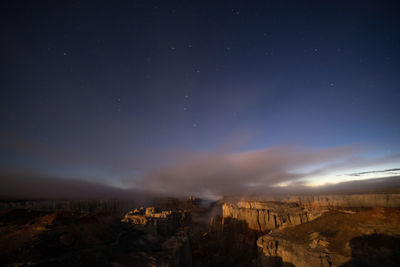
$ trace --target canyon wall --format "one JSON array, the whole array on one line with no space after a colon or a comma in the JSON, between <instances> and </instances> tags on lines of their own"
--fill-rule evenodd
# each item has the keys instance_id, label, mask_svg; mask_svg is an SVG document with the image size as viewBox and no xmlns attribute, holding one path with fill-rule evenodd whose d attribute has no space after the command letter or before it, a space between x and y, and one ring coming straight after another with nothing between
<instances>
[{"instance_id":1,"label":"canyon wall","mask_svg":"<svg viewBox=\"0 0 400 267\"><path fill-rule=\"evenodd\" d=\"M222 205L223 221L228 221L232 219L245 223L248 228L260 232L260 236L257 241L258 253L257 266L339 266L353 261L358 247L351 247L355 239L370 236L379 240L387 239L392 240L395 244L399 243L398 237L400 233L400 194L381 194L344 194L288 196L273 196L269 197L240 199L236 198L225 198ZM400 252L396 250L397 245L385 249L390 255L384 259L389 259L389 265L397 261L392 258ZM374 251L376 242L371 242L369 250ZM372 253L360 252L368 255Z\"/></svg>"},{"instance_id":2,"label":"canyon wall","mask_svg":"<svg viewBox=\"0 0 400 267\"><path fill-rule=\"evenodd\" d=\"M303 244L296 243L279 236L263 235L257 241L257 247L259 248L258 261L258 267L267 266L289 266L306 267L315 266L324 267L339 266L350 260L352 258L347 255L341 255L337 253L331 253L326 247L327 243L324 241L317 238L308 240Z\"/></svg>"},{"instance_id":3,"label":"canyon wall","mask_svg":"<svg viewBox=\"0 0 400 267\"><path fill-rule=\"evenodd\" d=\"M316 219L325 212L331 210L349 210L378 207L387 208L395 208L400 207L400 194L350 194L348 195L342 194L340 195L331 195L275 196L261 198L255 198L248 200L229 198L225 198L222 208L223 218L233 218L239 220L245 221L250 229L261 231L263 232L288 226L298 225Z\"/></svg>"},{"instance_id":4,"label":"canyon wall","mask_svg":"<svg viewBox=\"0 0 400 267\"><path fill-rule=\"evenodd\" d=\"M275 196L263 198L263 201L274 201L284 203L296 203L302 207L306 208L319 209L326 209L349 208L371 208L376 207L395 208L400 207L400 193L383 193L379 194L337 194L315 195L287 196Z\"/></svg>"},{"instance_id":5,"label":"canyon wall","mask_svg":"<svg viewBox=\"0 0 400 267\"><path fill-rule=\"evenodd\" d=\"M248 202L240 201L234 204L232 203L224 203L222 206L222 210L223 218L233 218L246 223L250 229L264 232L292 225L296 225L313 220L321 215L323 211L317 210L313 210L309 208L303 208L295 203L283 203L250 201Z\"/></svg>"}]
</instances>

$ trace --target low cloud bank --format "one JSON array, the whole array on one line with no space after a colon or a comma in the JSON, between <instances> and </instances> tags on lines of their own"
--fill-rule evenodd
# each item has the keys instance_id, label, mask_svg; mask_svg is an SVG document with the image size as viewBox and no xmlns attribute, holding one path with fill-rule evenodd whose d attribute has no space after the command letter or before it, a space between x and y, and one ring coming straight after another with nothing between
<instances>
[{"instance_id":1,"label":"low cloud bank","mask_svg":"<svg viewBox=\"0 0 400 267\"><path fill-rule=\"evenodd\" d=\"M360 155L362 151L359 147L351 146L323 149L311 149L289 146L281 146L258 150L231 153L218 151L200 152L186 152L172 159L176 164L168 167L156 168L144 171L140 178L125 178L121 180L105 180L111 184L119 184L125 187L118 188L102 183L93 182L82 179L72 179L28 173L22 173L0 170L0 196L7 197L59 199L97 199L114 198L141 201L157 196L174 196L178 197L191 195L216 198L225 195L242 195L296 193L312 193L334 191L338 192L344 191L370 190L396 187L400 188L399 176L389 179L379 179L364 181L353 181L316 187L306 186L307 178L316 176L339 170L346 172L353 167L372 166L377 163L398 162L400 155L391 156L387 158L365 159ZM287 187L276 187L276 184L286 183ZM376 173L378 178L381 171L369 171L368 173ZM364 173L354 173L355 179ZM394 172L399 169L389 169Z\"/></svg>"},{"instance_id":2,"label":"low cloud bank","mask_svg":"<svg viewBox=\"0 0 400 267\"><path fill-rule=\"evenodd\" d=\"M400 168L395 168L391 169L382 170L370 171L363 172L351 173L347 175L349 176L353 176L360 177L364 175L375 174L381 175L384 174L389 174L400 175Z\"/></svg>"},{"instance_id":3,"label":"low cloud bank","mask_svg":"<svg viewBox=\"0 0 400 267\"><path fill-rule=\"evenodd\" d=\"M233 153L205 153L191 156L189 160L183 161L175 166L149 171L139 184L140 188L150 188L161 193L167 193L173 195L201 195L216 196L241 194L272 193L280 190L273 186L287 181L292 189L302 185L299 181L308 175L313 175L326 169L343 165L347 165L346 161L360 151L357 147L352 146L324 149L307 149L295 147L283 146L247 152Z\"/></svg>"},{"instance_id":4,"label":"low cloud bank","mask_svg":"<svg viewBox=\"0 0 400 267\"><path fill-rule=\"evenodd\" d=\"M70 179L58 177L29 174L6 171L2 171L0 174L0 196L4 198L18 198L41 199L80 199L84 200L89 199L120 199L131 200L140 202L145 201L151 196L150 192L145 192L134 189L122 189L113 187L103 184L77 179Z\"/></svg>"},{"instance_id":5,"label":"low cloud bank","mask_svg":"<svg viewBox=\"0 0 400 267\"><path fill-rule=\"evenodd\" d=\"M399 155L375 159L366 159L360 156L361 148L354 146L348 146L324 149L309 149L290 146L282 146L259 150L236 153L205 153L190 156L188 160L184 161L172 167L152 170L143 178L140 184L141 188L150 188L161 193L166 193L174 195L202 195L211 196L257 194L270 194L283 193L310 192L317 190L326 192L330 190L348 190L357 189L357 184L366 190L372 190L378 183L366 183L362 181L357 181L313 187L306 186L307 178L317 176L322 176L331 171L343 170L347 168L373 165L373 164L397 161L400 159ZM380 184L379 187L400 186L392 181L391 184L384 185ZM276 187L276 184L286 183L287 187ZM379 177L379 171L375 177Z\"/></svg>"}]
</instances>

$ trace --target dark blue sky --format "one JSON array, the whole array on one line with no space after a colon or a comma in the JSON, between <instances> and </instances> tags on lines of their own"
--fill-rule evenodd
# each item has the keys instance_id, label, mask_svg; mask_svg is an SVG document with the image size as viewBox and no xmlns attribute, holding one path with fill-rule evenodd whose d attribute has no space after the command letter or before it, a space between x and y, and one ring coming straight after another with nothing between
<instances>
[{"instance_id":1,"label":"dark blue sky","mask_svg":"<svg viewBox=\"0 0 400 267\"><path fill-rule=\"evenodd\" d=\"M294 146L311 151L357 146L357 156L366 159L393 156L398 166L400 149L400 70L400 5L397 1L159 1L15 1L2 5L1 80L2 86L0 102L1 137L1 169L103 181L113 183L117 180L144 180L149 171L180 162L186 153L225 151L235 153L285 146Z\"/></svg>"}]
</instances>

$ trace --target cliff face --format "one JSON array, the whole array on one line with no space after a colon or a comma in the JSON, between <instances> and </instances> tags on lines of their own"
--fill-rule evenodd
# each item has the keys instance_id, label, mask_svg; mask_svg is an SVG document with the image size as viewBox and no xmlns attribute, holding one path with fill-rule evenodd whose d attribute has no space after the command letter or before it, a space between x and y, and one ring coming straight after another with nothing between
<instances>
[{"instance_id":1,"label":"cliff face","mask_svg":"<svg viewBox=\"0 0 400 267\"><path fill-rule=\"evenodd\" d=\"M223 217L226 218L233 218L237 220L246 222L250 229L262 232L268 231L279 228L296 225L310 221L320 216L322 212L318 210L313 210L309 208L302 208L296 203L281 203L269 202L247 201L249 202L241 201L234 204L230 203L224 203L222 207Z\"/></svg>"},{"instance_id":2,"label":"cliff face","mask_svg":"<svg viewBox=\"0 0 400 267\"><path fill-rule=\"evenodd\" d=\"M224 200L225 203L232 203L236 204L243 203L238 206L248 208L250 207L257 208L261 208L272 205L270 203L281 204L288 204L297 205L304 208L321 209L355 208L372 208L376 207L395 208L400 207L400 193L382 193L378 194L337 194L315 195L273 196L267 196L247 198L245 200L232 197L226 197Z\"/></svg>"},{"instance_id":3,"label":"cliff face","mask_svg":"<svg viewBox=\"0 0 400 267\"><path fill-rule=\"evenodd\" d=\"M175 211L160 211L152 207L147 208L136 209L125 214L125 215L121 222L129 223L132 227L145 232L158 235L173 235L178 228L185 225L189 224L191 220L191 216L190 212L181 210Z\"/></svg>"},{"instance_id":4,"label":"cliff face","mask_svg":"<svg viewBox=\"0 0 400 267\"><path fill-rule=\"evenodd\" d=\"M396 193L394 194L341 194L319 195L295 196L280 197L276 197L266 198L266 201L278 201L284 203L298 203L301 207L314 209L327 209L360 208L373 208L378 207L391 208L395 208L400 207L400 194Z\"/></svg>"},{"instance_id":5,"label":"cliff face","mask_svg":"<svg viewBox=\"0 0 400 267\"><path fill-rule=\"evenodd\" d=\"M376 207L387 208L393 208L400 207L400 194L353 194L351 195L327 195L305 196L271 197L263 198L263 200L227 200L222 206L223 217L245 221L250 229L264 232L275 229L298 225L316 219L324 213L330 210L350 210L362 208L372 208Z\"/></svg>"},{"instance_id":6,"label":"cliff face","mask_svg":"<svg viewBox=\"0 0 400 267\"><path fill-rule=\"evenodd\" d=\"M306 240L309 242L305 244L292 242L281 237L277 236L264 235L257 240L257 244L259 251L258 266L293 266L301 267L318 266L325 267L338 266L350 260L350 257L334 253L330 253L326 246L328 245L327 242L322 239L314 239Z\"/></svg>"},{"instance_id":7,"label":"cliff face","mask_svg":"<svg viewBox=\"0 0 400 267\"><path fill-rule=\"evenodd\" d=\"M379 262L386 261L389 266L395 266L400 260L394 255L400 255L400 239L398 239L400 232L400 194L354 194L350 195L289 196L285 197L267 197L262 199L238 200L228 199L222 206L223 220L228 221L232 218L245 223L249 229L267 233L259 237L257 241L258 253L257 266L335 266L356 264L371 255L371 251L379 251L379 247L375 247L377 242L371 242L368 247L363 245L359 246L354 245L354 240L365 238L384 240L390 240L394 245L385 248L386 257L382 260L379 255L365 262L375 262L373 266L378 266ZM365 255L361 258L354 255Z\"/></svg>"},{"instance_id":8,"label":"cliff face","mask_svg":"<svg viewBox=\"0 0 400 267\"><path fill-rule=\"evenodd\" d=\"M339 211L331 211L327 212L317 219L309 223L275 231L269 234L260 237L257 241L259 251L258 266L271 266L272 262L275 266L294 265L298 267L315 266L340 266L347 264L346 266L398 266L400 259L400 210L391 208L377 208L358 212L350 213Z\"/></svg>"}]
</instances>

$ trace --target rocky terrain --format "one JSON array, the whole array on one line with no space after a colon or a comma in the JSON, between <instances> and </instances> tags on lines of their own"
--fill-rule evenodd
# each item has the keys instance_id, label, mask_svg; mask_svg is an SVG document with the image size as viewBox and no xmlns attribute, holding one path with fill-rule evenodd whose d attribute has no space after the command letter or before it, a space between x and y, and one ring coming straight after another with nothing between
<instances>
[{"instance_id":1,"label":"rocky terrain","mask_svg":"<svg viewBox=\"0 0 400 267\"><path fill-rule=\"evenodd\" d=\"M134 228L149 233L156 235L171 235L175 233L179 227L186 226L190 224L191 220L191 213L186 210L180 210L174 211L170 210L164 211L159 210L154 207L150 207L146 208L142 208L131 211L127 213L121 221L131 224Z\"/></svg>"},{"instance_id":2,"label":"rocky terrain","mask_svg":"<svg viewBox=\"0 0 400 267\"><path fill-rule=\"evenodd\" d=\"M122 213L112 202L80 203L83 208L79 211L76 203L64 203L65 211L58 205L40 211L37 203L24 204L26 208L21 208L21 204L7 204L7 208L0 211L0 266L207 266L395 266L400 266L400 193L381 194L343 194L337 195L253 197L239 198L235 197L225 198L217 202L206 202L193 198L183 200L174 198L156 199L146 207L138 207Z\"/></svg>"},{"instance_id":3,"label":"rocky terrain","mask_svg":"<svg viewBox=\"0 0 400 267\"><path fill-rule=\"evenodd\" d=\"M399 264L400 246L399 240L400 232L400 194L357 194L343 195L296 196L284 196L257 198L240 199L228 198L222 206L223 218L233 218L246 224L250 228L262 233L257 241L258 253L256 266L380 266L380 263L385 262L385 266L395 266ZM389 242L381 245L383 239ZM376 242L368 240L377 240Z\"/></svg>"},{"instance_id":4,"label":"rocky terrain","mask_svg":"<svg viewBox=\"0 0 400 267\"><path fill-rule=\"evenodd\" d=\"M258 266L264 266L290 265L301 266L395 266L399 263L400 257L400 210L389 208L375 208L358 212L329 211L311 222L293 227L272 231L268 234L260 237L257 242L259 251Z\"/></svg>"},{"instance_id":5,"label":"rocky terrain","mask_svg":"<svg viewBox=\"0 0 400 267\"><path fill-rule=\"evenodd\" d=\"M222 204L223 218L232 218L246 222L249 228L255 230L262 232L269 231L273 229L297 225L310 221L322 215L322 212L318 209L306 208L302 207L297 203L264 202L257 201L240 201L234 204L230 203L226 203Z\"/></svg>"},{"instance_id":6,"label":"rocky terrain","mask_svg":"<svg viewBox=\"0 0 400 267\"><path fill-rule=\"evenodd\" d=\"M47 204L45 210L37 210L38 205L34 205L36 209L20 208L10 208L0 211L0 266L192 266L192 253L188 230L191 219L190 212L181 209L163 210L172 203L170 198L163 201L157 200L153 201L162 208L149 207L136 209L121 216L120 209L110 211L108 207L101 211L86 211L86 208L81 211L69 211L72 204L65 204L67 211L57 208L50 210ZM173 202L177 206L194 208L194 200ZM84 207L93 205L91 200ZM12 205L20 207L21 202Z\"/></svg>"}]
</instances>

